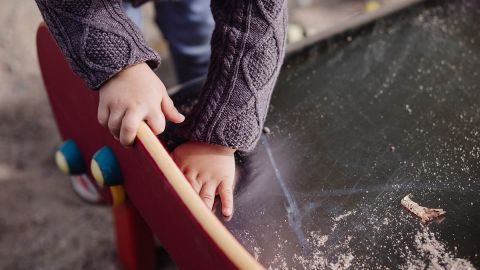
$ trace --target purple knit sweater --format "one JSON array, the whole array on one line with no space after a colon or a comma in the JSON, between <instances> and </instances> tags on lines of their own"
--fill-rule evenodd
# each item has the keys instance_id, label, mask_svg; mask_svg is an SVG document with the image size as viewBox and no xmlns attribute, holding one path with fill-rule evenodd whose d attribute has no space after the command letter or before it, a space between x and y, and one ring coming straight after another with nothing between
<instances>
[{"instance_id":1,"label":"purple knit sweater","mask_svg":"<svg viewBox=\"0 0 480 270\"><path fill-rule=\"evenodd\" d=\"M265 120L272 91L284 57L287 20L286 0L212 0L211 6L216 25L212 38L212 55L206 82L197 104L177 131L182 137L194 141L227 146L244 151L252 150L260 136L262 127ZM58 45L68 61L73 71L81 77L91 89L97 89L105 82L127 66L143 62L147 62L151 68L156 68L160 62L158 54L147 45L139 30L127 17L122 9L120 0L36 0L42 14ZM136 0L137 4L146 0Z\"/></svg>"}]
</instances>

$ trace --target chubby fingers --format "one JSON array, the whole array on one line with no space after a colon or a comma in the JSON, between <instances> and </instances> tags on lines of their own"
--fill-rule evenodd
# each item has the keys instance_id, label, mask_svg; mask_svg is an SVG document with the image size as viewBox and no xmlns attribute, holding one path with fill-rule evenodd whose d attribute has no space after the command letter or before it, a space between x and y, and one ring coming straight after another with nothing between
<instances>
[{"instance_id":1,"label":"chubby fingers","mask_svg":"<svg viewBox=\"0 0 480 270\"><path fill-rule=\"evenodd\" d=\"M148 125L156 135L161 134L165 129L165 118L163 114L160 110L152 112L145 119Z\"/></svg>"},{"instance_id":2,"label":"chubby fingers","mask_svg":"<svg viewBox=\"0 0 480 270\"><path fill-rule=\"evenodd\" d=\"M161 103L161 107L163 114L164 114L166 119L172 122L177 124L183 122L185 118L185 116L180 113L179 113L170 97L168 95L166 91L164 91L163 97Z\"/></svg>"},{"instance_id":3,"label":"chubby fingers","mask_svg":"<svg viewBox=\"0 0 480 270\"><path fill-rule=\"evenodd\" d=\"M165 129L165 120L164 116L160 110L155 111L146 116L142 110L134 109L127 109L127 111L123 113L115 112L111 112L108 117L107 125L109 130L114 137L119 140L122 145L127 146L131 145L135 139L138 128L141 122L145 120L156 135L162 133ZM100 121L101 116L103 121L103 118L106 112L102 112L102 116L99 115L99 122L102 124Z\"/></svg>"},{"instance_id":4,"label":"chubby fingers","mask_svg":"<svg viewBox=\"0 0 480 270\"><path fill-rule=\"evenodd\" d=\"M117 139L119 138L120 134L120 130L122 122L122 120L125 114L125 111L120 110L110 111L108 122L108 128L111 134Z\"/></svg>"},{"instance_id":5,"label":"chubby fingers","mask_svg":"<svg viewBox=\"0 0 480 270\"><path fill-rule=\"evenodd\" d=\"M213 208L214 201L216 194L217 190L220 197L222 206L222 214L227 217L231 216L233 212L233 181L225 180L221 181L219 185L216 181L203 181L198 179L198 173L193 171L185 171L184 173L188 181L192 187L202 200L209 209Z\"/></svg>"},{"instance_id":6,"label":"chubby fingers","mask_svg":"<svg viewBox=\"0 0 480 270\"><path fill-rule=\"evenodd\" d=\"M111 111L107 108L99 107L98 114L98 120L101 125L108 128L110 132L122 145L127 146L131 145L136 137L136 133L141 122L141 121L145 120L156 135L162 133L165 129L165 120L164 116L160 110L154 111L146 116L143 110L133 109Z\"/></svg>"},{"instance_id":7,"label":"chubby fingers","mask_svg":"<svg viewBox=\"0 0 480 270\"><path fill-rule=\"evenodd\" d=\"M231 216L233 212L233 181L229 181L223 180L220 184L218 188L218 192L221 200L222 206L222 214L227 217Z\"/></svg>"},{"instance_id":8,"label":"chubby fingers","mask_svg":"<svg viewBox=\"0 0 480 270\"><path fill-rule=\"evenodd\" d=\"M212 209L213 207L217 185L214 183L210 182L206 182L202 187L199 194L200 197L209 209Z\"/></svg>"},{"instance_id":9,"label":"chubby fingers","mask_svg":"<svg viewBox=\"0 0 480 270\"><path fill-rule=\"evenodd\" d=\"M195 171L191 170L187 170L183 172L187 179L190 184L196 193L199 194L202 187L200 183L197 180L198 173Z\"/></svg>"},{"instance_id":10,"label":"chubby fingers","mask_svg":"<svg viewBox=\"0 0 480 270\"><path fill-rule=\"evenodd\" d=\"M108 127L108 123L110 112L109 107L104 105L105 104L100 103L98 109L97 115L98 121L100 124L102 126L106 128Z\"/></svg>"},{"instance_id":11,"label":"chubby fingers","mask_svg":"<svg viewBox=\"0 0 480 270\"><path fill-rule=\"evenodd\" d=\"M128 110L125 114L121 124L119 139L120 143L125 146L128 146L132 144L136 136L137 131L140 124L144 117L142 113L140 111L136 110Z\"/></svg>"}]
</instances>

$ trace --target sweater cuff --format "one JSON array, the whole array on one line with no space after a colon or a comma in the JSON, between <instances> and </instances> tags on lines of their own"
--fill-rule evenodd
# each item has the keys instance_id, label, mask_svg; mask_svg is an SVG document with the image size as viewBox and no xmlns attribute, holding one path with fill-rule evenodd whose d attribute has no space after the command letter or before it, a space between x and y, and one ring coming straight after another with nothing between
<instances>
[{"instance_id":1,"label":"sweater cuff","mask_svg":"<svg viewBox=\"0 0 480 270\"><path fill-rule=\"evenodd\" d=\"M145 63L153 70L157 69L161 63L160 58L157 53L148 53L142 54L123 65L114 70L107 72L97 72L94 80L85 80L85 82L90 89L94 90L98 90L104 84L109 80L117 75L118 73L127 68L138 64ZM119 58L126 56L119 55Z\"/></svg>"}]
</instances>

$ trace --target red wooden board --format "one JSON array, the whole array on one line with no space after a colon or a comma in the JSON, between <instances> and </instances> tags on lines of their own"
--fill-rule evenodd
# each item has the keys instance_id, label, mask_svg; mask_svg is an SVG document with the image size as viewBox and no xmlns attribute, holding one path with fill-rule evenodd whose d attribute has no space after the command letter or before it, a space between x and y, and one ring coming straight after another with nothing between
<instances>
[{"instance_id":1,"label":"red wooden board","mask_svg":"<svg viewBox=\"0 0 480 270\"><path fill-rule=\"evenodd\" d=\"M103 146L110 146L118 161L123 175L125 188L129 199L139 211L142 216L180 269L233 269L238 268L213 239L200 224L186 205L165 178L162 172L147 151L146 147L138 139L132 149L125 149L112 137L108 131L98 124L97 119L98 93L88 89L81 80L72 72L45 25L41 24L37 33L37 47L40 65L46 89L59 131L63 139L73 139L78 146L88 168L94 153Z\"/></svg>"}]
</instances>

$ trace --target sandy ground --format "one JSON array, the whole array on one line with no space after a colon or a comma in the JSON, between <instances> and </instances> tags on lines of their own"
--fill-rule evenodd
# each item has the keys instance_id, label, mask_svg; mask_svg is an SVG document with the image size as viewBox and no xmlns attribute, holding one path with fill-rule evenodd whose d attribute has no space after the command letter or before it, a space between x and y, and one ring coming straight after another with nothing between
<instances>
[{"instance_id":1,"label":"sandy ground","mask_svg":"<svg viewBox=\"0 0 480 270\"><path fill-rule=\"evenodd\" d=\"M35 31L41 17L33 0L7 0L0 3L0 80L1 84L0 91L0 269L117 269L113 233L111 229L111 214L107 207L93 207L84 203L73 194L69 186L68 179L56 169L52 157L59 138L47 102L38 68L35 46Z\"/></svg>"},{"instance_id":2,"label":"sandy ground","mask_svg":"<svg viewBox=\"0 0 480 270\"><path fill-rule=\"evenodd\" d=\"M111 223L111 214L108 207L87 205L73 194L67 178L56 169L53 160L53 154L60 141L48 104L38 68L35 45L35 30L42 18L33 0L2 0L0 4L0 167L0 269L118 269ZM166 43L160 41L158 32L151 22L146 24L147 40L158 49L164 58L164 63L169 63ZM172 85L174 81L171 65L166 64L160 71L167 85ZM151 7L146 6L146 20L153 15Z\"/></svg>"}]
</instances>

